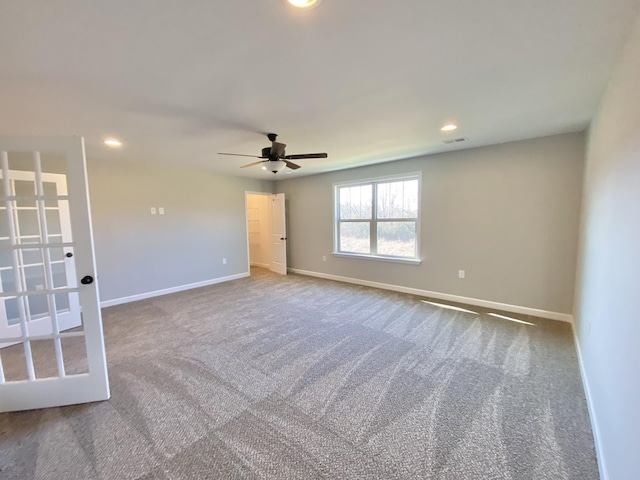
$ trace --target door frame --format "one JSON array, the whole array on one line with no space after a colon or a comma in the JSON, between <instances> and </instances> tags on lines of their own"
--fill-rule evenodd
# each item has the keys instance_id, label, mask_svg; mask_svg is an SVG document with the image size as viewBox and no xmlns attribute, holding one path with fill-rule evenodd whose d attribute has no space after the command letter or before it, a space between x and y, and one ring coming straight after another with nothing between
<instances>
[{"instance_id":1,"label":"door frame","mask_svg":"<svg viewBox=\"0 0 640 480\"><path fill-rule=\"evenodd\" d=\"M246 232L247 242L247 271L250 276L251 268L250 246L249 235L249 228L248 205L248 200L249 195L271 196L275 194L271 192L249 191L245 191L245 205L244 209L245 217ZM271 214L270 204L271 203L267 202L269 206L269 219ZM269 222L268 227L270 236L271 230L271 226ZM271 257L270 262L271 264Z\"/></svg>"}]
</instances>

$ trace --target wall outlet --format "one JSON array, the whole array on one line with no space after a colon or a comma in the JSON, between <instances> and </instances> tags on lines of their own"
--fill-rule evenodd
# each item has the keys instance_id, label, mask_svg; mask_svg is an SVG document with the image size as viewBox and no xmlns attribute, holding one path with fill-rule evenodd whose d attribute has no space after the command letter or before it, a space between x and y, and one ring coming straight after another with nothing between
<instances>
[{"instance_id":1,"label":"wall outlet","mask_svg":"<svg viewBox=\"0 0 640 480\"><path fill-rule=\"evenodd\" d=\"M326 262L327 261L327 257L325 256L323 256L322 259L323 262Z\"/></svg>"},{"instance_id":2,"label":"wall outlet","mask_svg":"<svg viewBox=\"0 0 640 480\"><path fill-rule=\"evenodd\" d=\"M224 258L222 259L222 263L226 265L227 264L227 260L228 259Z\"/></svg>"},{"instance_id":3,"label":"wall outlet","mask_svg":"<svg viewBox=\"0 0 640 480\"><path fill-rule=\"evenodd\" d=\"M156 207L150 207L150 211L151 215L155 215L156 213Z\"/></svg>"},{"instance_id":4,"label":"wall outlet","mask_svg":"<svg viewBox=\"0 0 640 480\"><path fill-rule=\"evenodd\" d=\"M160 215L164 215L165 213L164 207L159 207L158 212Z\"/></svg>"},{"instance_id":5,"label":"wall outlet","mask_svg":"<svg viewBox=\"0 0 640 480\"><path fill-rule=\"evenodd\" d=\"M465 277L465 270L459 270L458 273L458 278L460 279L464 279Z\"/></svg>"}]
</instances>

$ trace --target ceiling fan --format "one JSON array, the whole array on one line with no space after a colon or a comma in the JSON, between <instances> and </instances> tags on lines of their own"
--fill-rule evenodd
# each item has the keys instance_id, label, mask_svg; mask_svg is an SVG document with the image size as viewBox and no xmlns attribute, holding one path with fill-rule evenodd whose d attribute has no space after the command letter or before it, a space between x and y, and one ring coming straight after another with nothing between
<instances>
[{"instance_id":1,"label":"ceiling fan","mask_svg":"<svg viewBox=\"0 0 640 480\"><path fill-rule=\"evenodd\" d=\"M261 156L218 152L219 155L226 155L250 157L263 159L240 167L245 168L264 163L263 168L272 172L275 174L287 167L294 170L300 168L300 166L290 161L291 160L314 158L327 158L329 154L325 153L302 154L286 155L285 150L286 144L276 142L277 134L271 133L266 135L272 143L271 147L263 147Z\"/></svg>"}]
</instances>

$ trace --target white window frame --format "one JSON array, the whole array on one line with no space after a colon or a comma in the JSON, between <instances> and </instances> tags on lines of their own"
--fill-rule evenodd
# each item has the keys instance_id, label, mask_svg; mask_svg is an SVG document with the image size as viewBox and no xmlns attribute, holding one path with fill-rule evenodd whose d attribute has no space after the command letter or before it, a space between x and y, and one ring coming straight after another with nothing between
<instances>
[{"instance_id":1,"label":"white window frame","mask_svg":"<svg viewBox=\"0 0 640 480\"><path fill-rule=\"evenodd\" d=\"M422 172L413 172L409 173L371 178L359 180L339 182L333 184L333 199L334 203L333 222L333 256L364 259L416 265L421 264L420 239L420 231L422 203ZM370 226L372 247L374 250L377 243L377 225L379 221L377 217L377 190L376 185L380 183L388 183L407 180L418 180L418 209L417 216L414 221L416 226L416 257L404 257L376 254L365 254L349 252L341 252L339 249L340 211L339 192L340 188L367 185L372 185L372 215L370 219L365 221L370 222ZM398 221L400 222L414 219L398 218L400 219L385 219L380 221L389 222Z\"/></svg>"}]
</instances>

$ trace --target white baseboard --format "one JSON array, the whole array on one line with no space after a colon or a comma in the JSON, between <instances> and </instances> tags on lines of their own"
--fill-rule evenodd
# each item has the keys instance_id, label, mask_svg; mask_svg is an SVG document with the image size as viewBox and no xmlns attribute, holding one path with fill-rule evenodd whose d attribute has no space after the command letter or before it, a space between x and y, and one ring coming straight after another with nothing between
<instances>
[{"instance_id":1,"label":"white baseboard","mask_svg":"<svg viewBox=\"0 0 640 480\"><path fill-rule=\"evenodd\" d=\"M598 466L601 480L609 480L608 469L607 471L603 447L599 430L599 425L592 400L590 387L583 361L575 324L573 324L573 332L574 342L577 354L579 367L587 404L588 411L592 428Z\"/></svg>"},{"instance_id":2,"label":"white baseboard","mask_svg":"<svg viewBox=\"0 0 640 480\"><path fill-rule=\"evenodd\" d=\"M537 309L466 297L412 288L346 277L316 272L294 269L290 269L290 271L298 274L366 286L427 297L464 304L477 306L549 319L571 323L573 323L573 316L568 314Z\"/></svg>"},{"instance_id":3,"label":"white baseboard","mask_svg":"<svg viewBox=\"0 0 640 480\"><path fill-rule=\"evenodd\" d=\"M103 301L100 304L101 308L113 306L136 301L164 295L216 284L238 279L247 277L251 274L248 272L244 272L242 273L208 280L164 289L144 293L140 294Z\"/></svg>"}]
</instances>

